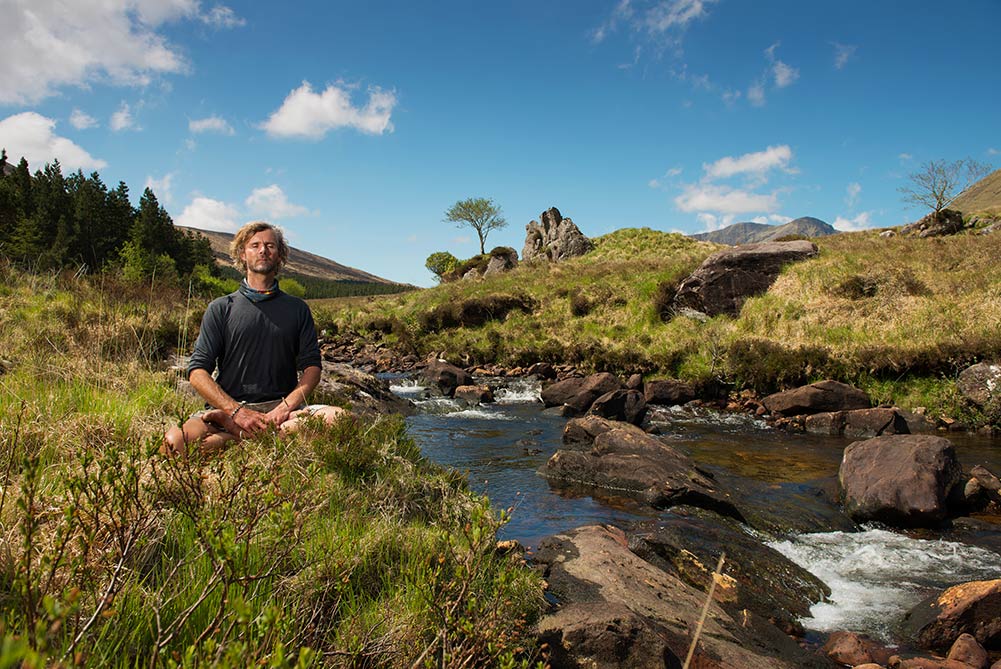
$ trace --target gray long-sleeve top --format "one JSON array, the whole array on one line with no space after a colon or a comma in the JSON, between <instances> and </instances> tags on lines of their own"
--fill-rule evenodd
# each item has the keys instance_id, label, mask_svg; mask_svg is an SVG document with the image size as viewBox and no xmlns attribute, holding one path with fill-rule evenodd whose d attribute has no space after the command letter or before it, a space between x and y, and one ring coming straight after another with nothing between
<instances>
[{"instance_id":1,"label":"gray long-sleeve top","mask_svg":"<svg viewBox=\"0 0 1001 669\"><path fill-rule=\"evenodd\" d=\"M301 299L282 293L271 299L255 303L236 292L212 301L206 310L188 367L188 376L194 369L204 369L211 375L217 366L219 371L216 381L224 391L237 401L260 402L282 398L293 390L298 382L298 371L322 364L314 321L308 305Z\"/></svg>"}]
</instances>

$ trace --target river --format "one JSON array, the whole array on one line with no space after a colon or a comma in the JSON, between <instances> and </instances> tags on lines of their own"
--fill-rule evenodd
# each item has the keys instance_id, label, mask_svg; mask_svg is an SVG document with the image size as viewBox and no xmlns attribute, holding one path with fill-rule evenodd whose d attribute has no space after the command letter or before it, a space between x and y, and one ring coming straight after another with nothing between
<instances>
[{"instance_id":1,"label":"river","mask_svg":"<svg viewBox=\"0 0 1001 669\"><path fill-rule=\"evenodd\" d=\"M542 410L539 383L528 379L477 379L499 387L496 404L466 408L457 401L432 396L413 380L391 379L392 391L415 402L419 412L408 419L408 431L429 459L467 473L472 489L487 495L496 508L512 510L511 519L501 530L501 538L516 539L531 549L544 537L587 524L608 523L627 529L638 523L654 521L666 513L628 499L569 492L555 488L536 472L560 446L565 419ZM967 528L948 533L902 532L867 526L854 531L791 533L768 537L767 543L827 583L833 593L828 601L816 604L802 625L816 632L850 630L869 634L891 644L898 639L896 628L904 613L934 591L962 581L1001 578L1001 524L980 523L972 530ZM755 481L754 491L779 508L801 505L812 495L804 494L836 478L843 450L852 440L785 433L749 416L673 407L656 409L651 418L661 438L712 471ZM965 469L979 463L996 473L1001 472L1001 444L999 440L962 434L949 436Z\"/></svg>"}]
</instances>

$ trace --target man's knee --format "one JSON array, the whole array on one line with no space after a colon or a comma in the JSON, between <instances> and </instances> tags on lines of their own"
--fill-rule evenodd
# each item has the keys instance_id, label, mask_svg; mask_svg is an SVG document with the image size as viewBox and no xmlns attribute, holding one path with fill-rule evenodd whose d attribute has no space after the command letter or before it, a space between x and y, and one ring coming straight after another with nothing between
<instances>
[{"instance_id":1,"label":"man's knee","mask_svg":"<svg viewBox=\"0 0 1001 669\"><path fill-rule=\"evenodd\" d=\"M175 426L171 428L166 432L160 449L160 454L168 456L176 456L185 454L186 445L184 435L181 428Z\"/></svg>"}]
</instances>

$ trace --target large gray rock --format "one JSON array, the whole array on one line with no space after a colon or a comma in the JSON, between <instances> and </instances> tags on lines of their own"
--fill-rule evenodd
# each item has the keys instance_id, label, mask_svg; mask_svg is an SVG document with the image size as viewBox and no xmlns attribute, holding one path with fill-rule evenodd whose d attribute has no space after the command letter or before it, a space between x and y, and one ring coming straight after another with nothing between
<instances>
[{"instance_id":1,"label":"large gray rock","mask_svg":"<svg viewBox=\"0 0 1001 669\"><path fill-rule=\"evenodd\" d=\"M597 398L609 392L620 389L622 385L618 378L609 373L599 373L584 377L571 377L552 384L544 388L541 393L541 398L546 407L565 406L570 407L570 413L581 415L587 412Z\"/></svg>"},{"instance_id":2,"label":"large gray rock","mask_svg":"<svg viewBox=\"0 0 1001 669\"><path fill-rule=\"evenodd\" d=\"M526 239L522 254L523 262L541 261L550 261L557 262L572 257L583 255L593 249L593 244L569 218L564 218L554 206L540 215L541 224L533 220L526 227Z\"/></svg>"},{"instance_id":3,"label":"large gray rock","mask_svg":"<svg viewBox=\"0 0 1001 669\"><path fill-rule=\"evenodd\" d=\"M946 518L949 513L950 502L958 502L961 495L960 485L965 482L951 442L944 438L926 435L891 435L855 442L846 448L839 471L839 481L843 490L845 510L855 521L880 521L891 525L908 527L934 525Z\"/></svg>"},{"instance_id":4,"label":"large gray rock","mask_svg":"<svg viewBox=\"0 0 1001 669\"><path fill-rule=\"evenodd\" d=\"M737 315L747 298L766 292L778 276L784 266L792 262L800 261L816 256L818 252L817 246L806 239L786 242L771 242L745 245L723 250L708 257L696 271L682 282L673 299L672 308L676 311L687 308L713 316L721 314Z\"/></svg>"},{"instance_id":5,"label":"large gray rock","mask_svg":"<svg viewBox=\"0 0 1001 669\"><path fill-rule=\"evenodd\" d=\"M444 396L453 397L457 387L473 385L473 377L466 371L443 360L432 360L423 371L424 378L435 385Z\"/></svg>"},{"instance_id":6,"label":"large gray rock","mask_svg":"<svg viewBox=\"0 0 1001 669\"><path fill-rule=\"evenodd\" d=\"M705 592L631 552L627 536L615 527L589 526L544 539L535 554L533 563L542 570L551 594L560 604L559 610L542 618L538 625L540 639L552 648L551 665L555 669L593 667L609 669L681 667L707 596ZM690 666L708 669L787 669L806 667L834 667L826 659L807 652L751 610L733 616L719 602L735 582L723 572ZM710 574L715 563L707 565Z\"/></svg>"},{"instance_id":7,"label":"large gray rock","mask_svg":"<svg viewBox=\"0 0 1001 669\"><path fill-rule=\"evenodd\" d=\"M490 251L490 258L483 273L484 278L499 274L510 270L518 266L518 255L514 248L506 247L497 247Z\"/></svg>"},{"instance_id":8,"label":"large gray rock","mask_svg":"<svg viewBox=\"0 0 1001 669\"><path fill-rule=\"evenodd\" d=\"M397 413L410 416L416 411L413 403L394 394L386 381L346 364L324 361L322 362L323 376L318 387L326 397L335 399L339 402L349 405L353 412L363 414L374 414Z\"/></svg>"},{"instance_id":9,"label":"large gray rock","mask_svg":"<svg viewBox=\"0 0 1001 669\"><path fill-rule=\"evenodd\" d=\"M659 440L636 429L613 429L597 434L590 449L557 450L540 470L541 474L551 480L564 484L598 489L608 494L633 497L657 508L663 508L683 504L712 510L723 515L743 520L729 494L720 488L710 476L698 469L694 461Z\"/></svg>"},{"instance_id":10,"label":"large gray rock","mask_svg":"<svg viewBox=\"0 0 1001 669\"><path fill-rule=\"evenodd\" d=\"M768 411L788 416L871 408L871 400L865 392L852 386L832 380L825 380L804 386L770 395L762 399L762 403Z\"/></svg>"},{"instance_id":11,"label":"large gray rock","mask_svg":"<svg viewBox=\"0 0 1001 669\"><path fill-rule=\"evenodd\" d=\"M985 407L993 401L1001 400L1001 364L983 362L968 367L961 372L957 380L957 388L966 399L980 407Z\"/></svg>"}]
</instances>

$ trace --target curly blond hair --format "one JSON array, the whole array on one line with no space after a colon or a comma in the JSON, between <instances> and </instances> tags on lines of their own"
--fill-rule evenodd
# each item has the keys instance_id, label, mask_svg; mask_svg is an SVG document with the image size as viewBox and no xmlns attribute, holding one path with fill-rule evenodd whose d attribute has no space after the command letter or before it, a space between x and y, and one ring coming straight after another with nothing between
<instances>
[{"instance_id":1,"label":"curly blond hair","mask_svg":"<svg viewBox=\"0 0 1001 669\"><path fill-rule=\"evenodd\" d=\"M233 259L233 265L242 272L246 272L246 263L241 257L243 251L248 240L261 231L270 230L274 232L277 243L278 262L277 267L280 271L288 261L289 248L285 240L283 232L280 228L264 221L257 221L245 224L236 234L230 246L230 254Z\"/></svg>"}]
</instances>

